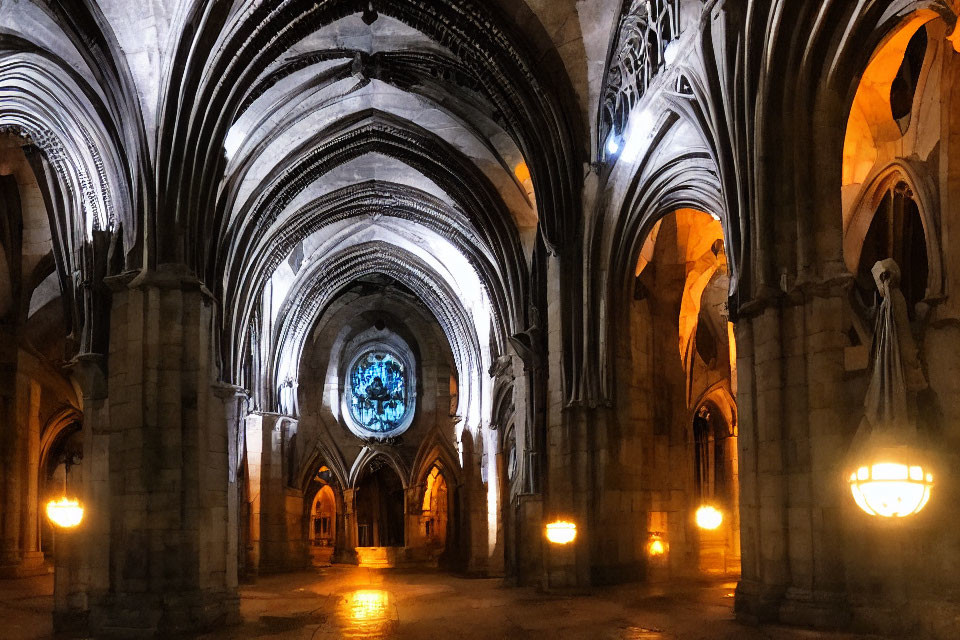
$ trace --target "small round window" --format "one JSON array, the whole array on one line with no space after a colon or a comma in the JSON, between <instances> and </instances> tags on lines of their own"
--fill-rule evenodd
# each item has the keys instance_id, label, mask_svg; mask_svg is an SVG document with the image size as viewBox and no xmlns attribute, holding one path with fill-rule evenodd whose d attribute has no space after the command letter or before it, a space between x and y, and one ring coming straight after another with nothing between
<instances>
[{"instance_id":1,"label":"small round window","mask_svg":"<svg viewBox=\"0 0 960 640\"><path fill-rule=\"evenodd\" d=\"M377 350L366 353L356 360L350 373L351 394L350 403L351 415L359 426L366 430L378 433L387 433L398 429L402 424L408 410L407 391L407 377L404 365L400 360L388 352Z\"/></svg>"}]
</instances>

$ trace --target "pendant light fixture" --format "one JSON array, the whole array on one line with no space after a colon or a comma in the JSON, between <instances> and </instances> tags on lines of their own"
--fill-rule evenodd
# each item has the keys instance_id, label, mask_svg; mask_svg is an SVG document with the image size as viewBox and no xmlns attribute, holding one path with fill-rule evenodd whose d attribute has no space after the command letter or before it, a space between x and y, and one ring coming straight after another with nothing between
<instances>
[{"instance_id":1,"label":"pendant light fixture","mask_svg":"<svg viewBox=\"0 0 960 640\"><path fill-rule=\"evenodd\" d=\"M916 394L927 386L919 361L919 355L910 330L905 299L899 287L901 271L894 260L887 259L875 263L872 272L882 298L875 331L871 376L864 404L864 415L851 450L848 481L854 501L868 515L886 518L904 518L918 513L929 501L934 482L926 447L922 443L911 401L915 402Z\"/></svg>"}]
</instances>

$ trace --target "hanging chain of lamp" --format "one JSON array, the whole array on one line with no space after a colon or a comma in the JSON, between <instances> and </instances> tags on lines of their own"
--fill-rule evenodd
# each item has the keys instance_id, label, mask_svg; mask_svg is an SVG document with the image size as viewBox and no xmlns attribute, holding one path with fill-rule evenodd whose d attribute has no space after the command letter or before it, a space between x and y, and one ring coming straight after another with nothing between
<instances>
[{"instance_id":1,"label":"hanging chain of lamp","mask_svg":"<svg viewBox=\"0 0 960 640\"><path fill-rule=\"evenodd\" d=\"M888 259L875 263L872 272L882 298L876 325L871 376L865 400L864 415L852 446L848 481L855 503L868 515L889 518L901 518L915 514L922 510L930 498L933 482L927 447L922 445L916 418L916 396L928 386L919 362L919 353L910 330L905 299L899 287L900 271L895 261Z\"/></svg>"}]
</instances>

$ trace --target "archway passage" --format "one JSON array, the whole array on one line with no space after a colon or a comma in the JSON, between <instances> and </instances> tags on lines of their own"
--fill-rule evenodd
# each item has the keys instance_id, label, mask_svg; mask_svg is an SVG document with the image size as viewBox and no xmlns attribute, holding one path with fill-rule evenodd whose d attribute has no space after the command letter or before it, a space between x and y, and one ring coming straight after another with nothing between
<instances>
[{"instance_id":1,"label":"archway passage","mask_svg":"<svg viewBox=\"0 0 960 640\"><path fill-rule=\"evenodd\" d=\"M649 424L629 425L645 438L650 464L641 470L642 498L649 505L645 522L637 522L645 539L645 564L653 580L692 575L737 575L740 569L736 436L736 345L727 307L729 280L721 221L705 212L681 208L655 222L640 250L635 275L634 294L630 312L631 351L630 376L635 379L631 395L649 408Z\"/></svg>"},{"instance_id":2,"label":"archway passage","mask_svg":"<svg viewBox=\"0 0 960 640\"><path fill-rule=\"evenodd\" d=\"M331 563L337 539L337 515L336 498L333 488L328 484L324 484L317 493L312 504L308 527L310 557L313 566L322 566Z\"/></svg>"},{"instance_id":3,"label":"archway passage","mask_svg":"<svg viewBox=\"0 0 960 640\"><path fill-rule=\"evenodd\" d=\"M398 474L387 464L375 469L371 469L361 481L356 489L357 531L358 547L404 547L404 489Z\"/></svg>"},{"instance_id":4,"label":"archway passage","mask_svg":"<svg viewBox=\"0 0 960 640\"><path fill-rule=\"evenodd\" d=\"M439 467L434 465L426 477L421 516L421 532L428 547L442 551L447 541L447 530L449 519L449 504L447 483Z\"/></svg>"},{"instance_id":5,"label":"archway passage","mask_svg":"<svg viewBox=\"0 0 960 640\"><path fill-rule=\"evenodd\" d=\"M719 524L714 528L698 526L699 538L698 568L700 572L710 574L739 573L739 531L738 484L737 469L738 465L737 438L731 424L730 415L735 408L722 392L717 391L696 410L693 421L694 459L694 492L698 509L697 525L706 524L712 526L713 522L700 522L709 517L710 512L706 511L701 515L700 509L716 509L721 517Z\"/></svg>"},{"instance_id":6,"label":"archway passage","mask_svg":"<svg viewBox=\"0 0 960 640\"><path fill-rule=\"evenodd\" d=\"M333 491L330 486L326 484L318 493L313 503L312 514L311 541L316 546L332 546L335 536L334 520L336 516L336 506Z\"/></svg>"},{"instance_id":7,"label":"archway passage","mask_svg":"<svg viewBox=\"0 0 960 640\"><path fill-rule=\"evenodd\" d=\"M48 560L56 556L57 536L56 526L44 515L44 509L47 502L65 497L74 499L81 494L82 482L83 433L78 414L66 411L64 425L48 425L46 431L54 432L44 439L39 468L39 486L37 512L40 528L40 550Z\"/></svg>"}]
</instances>

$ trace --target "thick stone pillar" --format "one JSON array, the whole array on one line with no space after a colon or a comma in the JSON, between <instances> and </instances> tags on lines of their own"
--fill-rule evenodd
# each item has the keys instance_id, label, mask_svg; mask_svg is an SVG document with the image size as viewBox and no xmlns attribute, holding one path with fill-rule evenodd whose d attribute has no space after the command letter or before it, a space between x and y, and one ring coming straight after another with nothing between
<instances>
[{"instance_id":1,"label":"thick stone pillar","mask_svg":"<svg viewBox=\"0 0 960 640\"><path fill-rule=\"evenodd\" d=\"M740 518L741 534L741 579L737 589L736 609L738 616L763 620L774 620L788 580L788 569L786 561L786 523L785 484L782 476L783 458L781 428L782 365L779 309L770 307L754 318L742 318L737 322L739 435Z\"/></svg>"},{"instance_id":2,"label":"thick stone pillar","mask_svg":"<svg viewBox=\"0 0 960 640\"><path fill-rule=\"evenodd\" d=\"M849 341L844 332L846 288L841 280L807 297L804 305L792 310L794 335L789 336L792 347L787 357L787 369L795 383L788 387L789 399L798 404L805 401L806 412L797 413L789 403L785 408L791 427L789 442L798 448L795 460L787 450L790 504L788 508L790 584L780 611L780 619L786 623L830 627L842 627L850 620L845 581L846 565L843 545L842 508L854 505L845 501L843 467L851 435L858 421L859 403L851 404L846 393L844 351ZM797 354L801 345L805 355L803 367Z\"/></svg>"},{"instance_id":3,"label":"thick stone pillar","mask_svg":"<svg viewBox=\"0 0 960 640\"><path fill-rule=\"evenodd\" d=\"M40 550L39 539L39 486L40 433L41 429L40 418L41 386L34 380L23 380L22 388L25 396L26 411L23 417L25 454L23 461L23 503L21 523L21 536L22 552L20 566L20 575L38 575L46 572L43 554Z\"/></svg>"},{"instance_id":4,"label":"thick stone pillar","mask_svg":"<svg viewBox=\"0 0 960 640\"><path fill-rule=\"evenodd\" d=\"M773 302L737 323L739 394L739 467L742 561L742 577L737 590L736 611L740 618L822 626L842 626L849 615L843 595L845 567L841 523L842 463L851 429L849 401L844 397L844 282L833 282Z\"/></svg>"},{"instance_id":5,"label":"thick stone pillar","mask_svg":"<svg viewBox=\"0 0 960 640\"><path fill-rule=\"evenodd\" d=\"M591 581L590 570L589 493L583 482L592 475L586 465L589 455L587 413L580 408L566 408L563 378L563 323L561 287L561 265L558 257L552 255L548 260L547 278L548 282L547 324L548 362L546 450L546 481L543 514L545 523L559 519L572 520L577 526L577 537L573 543L565 545L544 544L544 587L550 589L562 589L588 586Z\"/></svg>"},{"instance_id":6,"label":"thick stone pillar","mask_svg":"<svg viewBox=\"0 0 960 640\"><path fill-rule=\"evenodd\" d=\"M59 628L86 625L95 636L161 636L204 629L238 621L236 550L237 513L230 496L235 490L236 403L225 397L217 382L212 298L198 281L172 268L113 278L109 350L104 369L88 358L78 362L84 395L84 484L85 522L70 540L72 568L57 578L55 588L55 623Z\"/></svg>"},{"instance_id":7,"label":"thick stone pillar","mask_svg":"<svg viewBox=\"0 0 960 640\"><path fill-rule=\"evenodd\" d=\"M86 627L90 609L91 598L110 591L111 492L110 479L110 458L111 426L109 420L105 357L87 353L75 359L71 366L73 375L80 388L84 414L83 443L85 471L80 499L85 511L83 521L76 530L55 530L54 627L58 629L82 629Z\"/></svg>"}]
</instances>

